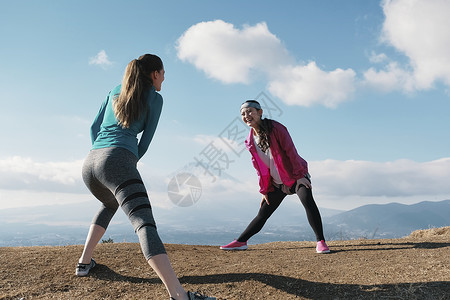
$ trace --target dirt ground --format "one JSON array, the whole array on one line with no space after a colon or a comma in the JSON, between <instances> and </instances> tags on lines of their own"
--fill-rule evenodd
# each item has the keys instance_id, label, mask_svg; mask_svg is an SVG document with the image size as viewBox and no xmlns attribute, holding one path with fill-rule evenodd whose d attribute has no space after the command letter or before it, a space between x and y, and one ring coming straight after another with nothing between
<instances>
[{"instance_id":1,"label":"dirt ground","mask_svg":"<svg viewBox=\"0 0 450 300\"><path fill-rule=\"evenodd\" d=\"M328 243L332 252L328 254L316 254L314 242L279 242L249 246L247 251L225 252L214 246L199 246L167 244L167 250L174 268L186 290L197 291L223 299L450 299L450 226L424 231L418 231L403 239L332 241ZM73 272L82 249L82 245L51 247L0 247L0 299L169 299L161 282L145 261L138 244L124 243L105 243L99 245L94 256L98 264L88 277L76 277Z\"/></svg>"}]
</instances>

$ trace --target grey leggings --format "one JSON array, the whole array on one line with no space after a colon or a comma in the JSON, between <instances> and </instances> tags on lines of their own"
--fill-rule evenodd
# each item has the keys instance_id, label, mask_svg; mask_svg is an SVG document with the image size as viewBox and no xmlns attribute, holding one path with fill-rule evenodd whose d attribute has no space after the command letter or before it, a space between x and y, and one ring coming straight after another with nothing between
<instances>
[{"instance_id":1,"label":"grey leggings","mask_svg":"<svg viewBox=\"0 0 450 300\"><path fill-rule=\"evenodd\" d=\"M84 163L82 173L83 179L86 185L94 196L103 203L101 208L93 219L92 223L100 226L106 229L119 206L119 205L128 217L138 236L143 254L147 260L156 255L166 253L164 246L158 235L149 199L146 190L136 166L138 159L133 153L126 149L115 147L91 150Z\"/></svg>"}]
</instances>

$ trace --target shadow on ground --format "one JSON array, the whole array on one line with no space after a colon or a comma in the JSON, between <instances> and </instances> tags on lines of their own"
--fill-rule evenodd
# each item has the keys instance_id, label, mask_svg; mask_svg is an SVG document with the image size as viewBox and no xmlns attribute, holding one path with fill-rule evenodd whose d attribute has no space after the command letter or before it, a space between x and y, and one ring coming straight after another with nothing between
<instances>
[{"instance_id":1,"label":"shadow on ground","mask_svg":"<svg viewBox=\"0 0 450 300\"><path fill-rule=\"evenodd\" d=\"M405 299L449 299L450 291L450 281L427 282L372 285L338 284L333 283L313 282L291 277L270 274L258 273L227 273L223 274L219 274L199 276L184 276L179 279L182 284L234 284L246 281L252 281L259 282L291 295L311 299ZM98 265L94 272L89 276L106 281L117 281L135 283L159 284L162 282L157 278L142 278L130 276L125 276L117 273L104 265Z\"/></svg>"},{"instance_id":2,"label":"shadow on ground","mask_svg":"<svg viewBox=\"0 0 450 300\"><path fill-rule=\"evenodd\" d=\"M370 243L358 244L348 244L344 245L334 244L334 250L332 247L332 252L336 253L339 252L352 251L350 252L359 251L390 251L394 250L417 249L435 249L449 247L450 243L440 242L391 242L387 243L375 242Z\"/></svg>"}]
</instances>

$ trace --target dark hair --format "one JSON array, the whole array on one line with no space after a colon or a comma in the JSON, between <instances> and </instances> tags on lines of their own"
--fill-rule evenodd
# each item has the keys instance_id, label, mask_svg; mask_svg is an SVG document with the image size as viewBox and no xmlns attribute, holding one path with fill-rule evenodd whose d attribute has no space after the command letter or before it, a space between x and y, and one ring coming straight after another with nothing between
<instances>
[{"instance_id":1,"label":"dark hair","mask_svg":"<svg viewBox=\"0 0 450 300\"><path fill-rule=\"evenodd\" d=\"M273 127L273 124L271 119L266 118L262 118L260 123L259 126L258 132L259 140L258 145L263 152L266 152L267 150L270 146L270 135L272 131ZM258 101L254 100L248 100L243 103L250 103L255 104L259 107L261 107L260 103ZM257 108L253 106L251 106L258 110L262 109L261 108Z\"/></svg>"},{"instance_id":2,"label":"dark hair","mask_svg":"<svg viewBox=\"0 0 450 300\"><path fill-rule=\"evenodd\" d=\"M124 74L120 93L114 101L114 109L115 115L120 125L125 128L129 128L131 123L139 119L143 113L147 112L147 107L146 96L153 83L150 74L155 71L161 71L163 68L162 60L157 56L152 54L145 54L136 59L132 60L127 66Z\"/></svg>"},{"instance_id":3,"label":"dark hair","mask_svg":"<svg viewBox=\"0 0 450 300\"><path fill-rule=\"evenodd\" d=\"M272 120L267 118L263 118L265 119L261 119L261 121L258 132L259 138L258 146L260 147L263 152L266 152L267 150L270 146L270 135L272 131L273 127Z\"/></svg>"}]
</instances>

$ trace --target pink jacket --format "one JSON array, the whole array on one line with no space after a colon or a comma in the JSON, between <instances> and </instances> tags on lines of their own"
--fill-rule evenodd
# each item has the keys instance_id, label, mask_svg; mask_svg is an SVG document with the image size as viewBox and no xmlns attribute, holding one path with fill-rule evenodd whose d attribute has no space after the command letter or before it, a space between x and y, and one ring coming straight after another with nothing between
<instances>
[{"instance_id":1,"label":"pink jacket","mask_svg":"<svg viewBox=\"0 0 450 300\"><path fill-rule=\"evenodd\" d=\"M274 160L275 166L278 171L283 184L289 187L293 185L297 180L303 177L307 174L308 170L307 162L298 154L287 128L280 123L272 120L273 128L270 137L270 148ZM269 169L260 158L255 147L254 141L252 137L253 133L253 127L244 143L252 156L252 162L257 172L259 178L260 192L262 194L266 194L269 192L274 190Z\"/></svg>"}]
</instances>

